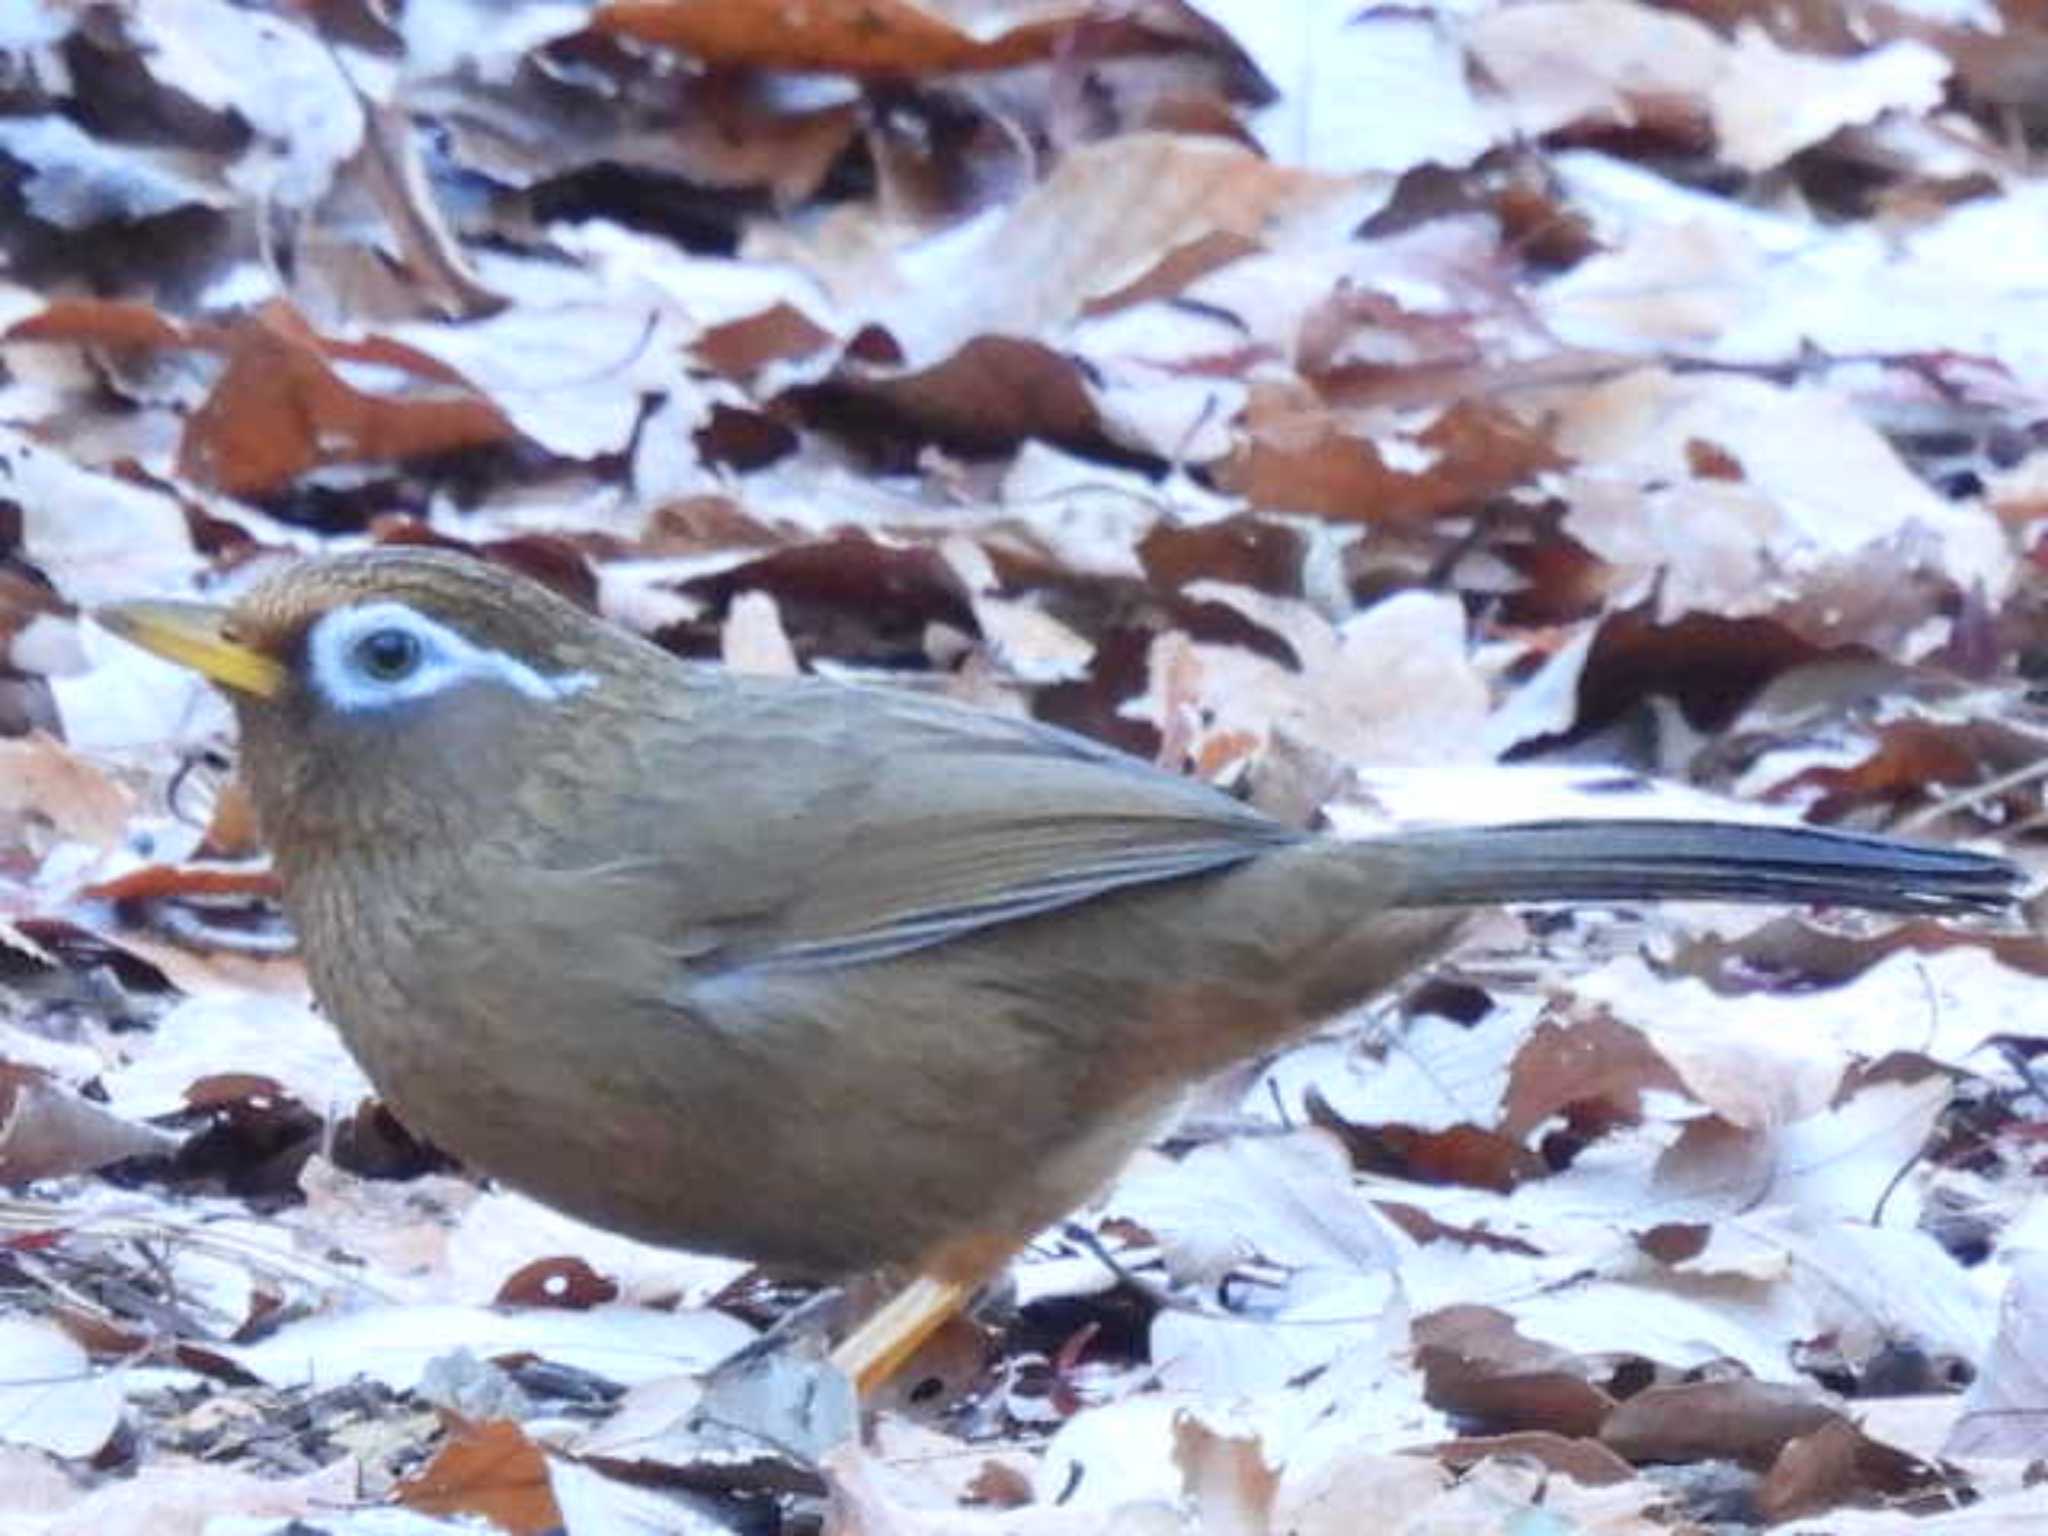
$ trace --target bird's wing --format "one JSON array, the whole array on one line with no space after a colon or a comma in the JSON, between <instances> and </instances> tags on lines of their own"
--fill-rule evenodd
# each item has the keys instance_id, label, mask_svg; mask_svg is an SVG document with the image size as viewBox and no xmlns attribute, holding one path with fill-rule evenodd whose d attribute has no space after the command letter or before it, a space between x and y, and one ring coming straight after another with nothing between
<instances>
[{"instance_id":1,"label":"bird's wing","mask_svg":"<svg viewBox=\"0 0 2048 1536\"><path fill-rule=\"evenodd\" d=\"M1066 732L903 694L820 682L778 683L735 679L716 684L715 727L703 723L707 695L657 729L635 734L662 756L641 766L689 788L634 822L649 829L649 848L619 851L629 863L657 862L663 892L682 892L671 908L676 946L697 974L736 969L842 966L882 959L1127 887L1225 868L1304 836L1207 787ZM693 813L675 814L684 797Z\"/></svg>"}]
</instances>

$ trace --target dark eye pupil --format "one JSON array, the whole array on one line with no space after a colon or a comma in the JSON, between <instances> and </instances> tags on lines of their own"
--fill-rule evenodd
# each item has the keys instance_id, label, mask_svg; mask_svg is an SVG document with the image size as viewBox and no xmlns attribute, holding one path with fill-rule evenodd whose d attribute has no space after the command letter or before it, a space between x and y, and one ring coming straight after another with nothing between
<instances>
[{"instance_id":1,"label":"dark eye pupil","mask_svg":"<svg viewBox=\"0 0 2048 1536\"><path fill-rule=\"evenodd\" d=\"M374 679L387 682L401 680L415 670L420 660L421 648L417 637L406 630L395 628L385 628L370 632L357 643L355 653L362 670Z\"/></svg>"}]
</instances>

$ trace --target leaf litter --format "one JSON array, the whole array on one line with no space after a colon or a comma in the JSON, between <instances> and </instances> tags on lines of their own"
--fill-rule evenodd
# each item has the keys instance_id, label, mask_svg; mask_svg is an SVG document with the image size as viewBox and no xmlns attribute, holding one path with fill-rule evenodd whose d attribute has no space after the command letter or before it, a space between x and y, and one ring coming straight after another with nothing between
<instances>
[{"instance_id":1,"label":"leaf litter","mask_svg":"<svg viewBox=\"0 0 2048 1536\"><path fill-rule=\"evenodd\" d=\"M803 1299L772 1276L603 1234L473 1178L404 1130L314 1012L228 763L219 702L80 617L94 602L230 587L291 553L385 538L465 548L535 576L684 656L908 686L1085 730L1305 823L1634 812L1671 803L1975 840L2039 862L2043 499L2038 20L2020 5L1661 8L1620 0L1446 6L690 3L72 8L35 1L0 22L0 643L0 1438L0 1523L26 1531L826 1530L836 1532L2031 1530L2042 1521L2044 1249L2039 942L2015 927L1713 909L1492 915L1405 991L1200 1089L1170 1137L1016 1264L1012 1288L940 1336L856 1434L797 1359L708 1404L693 1375Z\"/></svg>"}]
</instances>

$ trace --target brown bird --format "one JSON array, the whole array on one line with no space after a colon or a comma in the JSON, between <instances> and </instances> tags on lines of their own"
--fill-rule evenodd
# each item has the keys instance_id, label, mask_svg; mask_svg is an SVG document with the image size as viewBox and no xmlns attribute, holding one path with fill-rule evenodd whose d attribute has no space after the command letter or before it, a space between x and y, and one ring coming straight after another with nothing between
<instances>
[{"instance_id":1,"label":"brown bird","mask_svg":"<svg viewBox=\"0 0 2048 1536\"><path fill-rule=\"evenodd\" d=\"M1222 793L1066 732L892 691L694 668L506 571L451 553L383 549L308 560L260 581L228 609L148 601L103 611L108 628L223 685L239 714L243 773L267 834L318 998L402 1117L474 1166L569 1212L645 1240L728 1254L820 1277L904 1264L920 1276L836 1355L864 1387L881 1380L1028 1237L1088 1197L1159 1127L1191 1080L1284 1039L1381 989L1446 946L1464 908L1489 903L1697 898L1835 903L1911 912L1994 908L2011 898L2017 871L1994 856L1795 827L1612 820L1424 830L1344 842L1280 825Z\"/></svg>"}]
</instances>

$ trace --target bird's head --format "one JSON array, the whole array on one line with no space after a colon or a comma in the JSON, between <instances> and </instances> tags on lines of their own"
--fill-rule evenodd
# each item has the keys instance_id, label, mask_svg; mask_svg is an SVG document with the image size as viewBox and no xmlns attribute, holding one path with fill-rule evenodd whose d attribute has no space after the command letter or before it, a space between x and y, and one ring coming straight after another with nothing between
<instances>
[{"instance_id":1,"label":"bird's head","mask_svg":"<svg viewBox=\"0 0 2048 1536\"><path fill-rule=\"evenodd\" d=\"M542 754L565 749L576 734L581 702L643 669L645 647L539 585L468 556L425 549L388 547L298 561L259 581L228 606L145 600L108 606L95 616L116 635L208 677L233 701L241 726L244 772L266 827L283 852L295 833L362 837L379 829L424 834L454 806L505 794L518 774Z\"/></svg>"}]
</instances>

